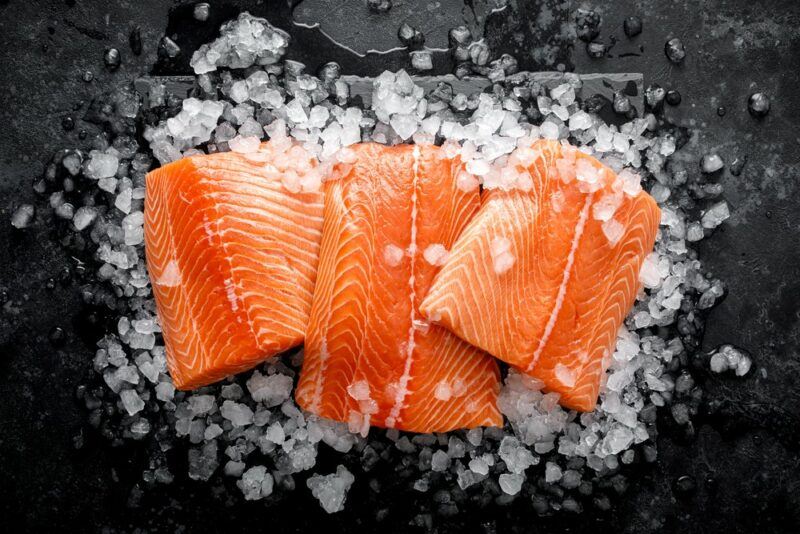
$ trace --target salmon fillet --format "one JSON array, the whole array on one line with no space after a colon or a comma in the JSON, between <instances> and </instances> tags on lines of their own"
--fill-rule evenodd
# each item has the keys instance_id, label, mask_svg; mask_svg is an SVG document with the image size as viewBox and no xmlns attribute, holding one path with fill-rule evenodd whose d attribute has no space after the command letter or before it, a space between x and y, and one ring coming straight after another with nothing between
<instances>
[{"instance_id":1,"label":"salmon fillet","mask_svg":"<svg viewBox=\"0 0 800 534\"><path fill-rule=\"evenodd\" d=\"M315 164L299 147L289 148L285 143L276 148L264 143L257 151L245 154L231 152L185 158L150 172L146 177L145 236L147 263L162 329L170 373L177 388L190 390L252 367L267 358L302 343L311 306L321 236L323 203L321 190L304 191L299 178Z\"/></svg>"},{"instance_id":2,"label":"salmon fillet","mask_svg":"<svg viewBox=\"0 0 800 534\"><path fill-rule=\"evenodd\" d=\"M496 403L500 382L496 360L445 330L425 321L417 308L446 253L480 205L478 189L463 191L455 185L460 162L444 157L443 151L434 146L361 144L353 147L357 160L342 178L325 182L325 211L318 280L311 312L302 371L296 393L297 403L306 410L327 418L348 422L351 430L366 434L370 425L419 432L447 431L458 428L503 424Z\"/></svg>"},{"instance_id":3,"label":"salmon fillet","mask_svg":"<svg viewBox=\"0 0 800 534\"><path fill-rule=\"evenodd\" d=\"M546 389L559 393L562 406L587 412L595 407L602 376L610 360L618 330L633 303L639 288L638 275L643 260L653 249L661 214L654 200L640 188L637 176L629 174L620 177L592 157L556 141L537 141L529 148L518 149L509 159L509 165L531 186L525 190L487 190L480 210L456 243L420 307L421 313L476 346L544 382Z\"/></svg>"}]
</instances>

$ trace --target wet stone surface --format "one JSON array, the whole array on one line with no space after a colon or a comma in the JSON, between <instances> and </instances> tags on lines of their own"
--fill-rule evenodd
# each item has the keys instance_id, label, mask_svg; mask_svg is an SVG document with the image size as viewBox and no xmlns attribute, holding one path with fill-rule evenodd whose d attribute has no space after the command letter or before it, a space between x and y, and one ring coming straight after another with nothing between
<instances>
[{"instance_id":1,"label":"wet stone surface","mask_svg":"<svg viewBox=\"0 0 800 534\"><path fill-rule=\"evenodd\" d=\"M718 172L731 217L699 250L708 269L727 283L727 297L710 315L703 345L706 354L726 342L747 350L754 363L743 379L731 371L710 373L708 361L697 361L695 379L702 381L705 397L700 403L683 400L676 416L670 409L656 414L661 432L656 454L643 450L655 462L636 466L624 480L610 481L606 492L584 513L539 518L542 502L528 498L446 519L449 499L395 487L391 471L374 471L373 482L352 488L345 511L328 517L309 493L296 491L277 505L244 503L224 496L230 489L181 480L146 493L138 487L150 452L129 443L112 446L86 424L86 409L74 399L98 334L111 319L101 309L82 305L79 289L86 277L85 268L51 240L51 228L36 224L38 213L20 207L37 203L29 184L45 174L44 164L57 149L83 144L86 154L98 126L82 120L94 95L145 74L156 63L162 74L180 73L199 44L211 40L222 21L234 17L244 2L226 2L197 17L193 4L180 5L169 18L166 3L151 1L113 7L104 2L11 2L0 3L4 69L0 92L6 103L0 116L9 127L0 132L0 245L6 253L0 272L0 428L0 468L7 478L0 491L0 507L5 521L19 521L25 531L42 531L57 523L67 530L207 531L209 526L307 532L322 528L335 531L541 532L568 529L574 532L687 532L750 531L797 532L799 503L797 498L800 400L795 392L799 345L798 272L798 143L793 126L799 119L798 81L800 36L793 22L799 8L792 1L766 12L753 13L749 1L711 2L707 17L698 17L696 2L625 1L596 8L602 20L596 40L613 46L603 58L589 58L583 43L558 31L560 17L574 16L545 6L549 3L519 1L493 13L489 2L441 4L449 21L439 30L421 27L429 46L448 41L447 29L462 22L486 32L491 47L515 55L522 69L560 64L580 72L643 72L646 85L657 83L667 91L666 118L692 132L687 141L693 160L684 163L689 172L700 173L702 156L714 153L731 166ZM368 75L409 66L407 53L358 58L308 29L294 27L289 56L311 65L336 59L345 74ZM681 65L672 65L665 56L664 42L679 34L688 52ZM274 483L259 473L249 473L247 492L268 493ZM622 22L632 14L643 18L644 32L628 40ZM158 57L159 43L166 34L185 53ZM402 14L383 35L387 49L396 46ZM434 53L432 74L450 73L449 57ZM762 116L763 100L748 110L749 95L762 92L769 95L769 113ZM110 47L120 50L120 66L108 71L103 56ZM137 25L141 31L142 56L130 50L129 34ZM383 494L381 509L363 511L356 504ZM273 14L261 10L277 27L290 29L284 12ZM354 33L352 19L340 26L332 16L329 23L342 34ZM77 105L75 129L64 130L61 124ZM439 513L416 513L421 503L435 502ZM684 414L697 404L698 412L687 425ZM172 475L153 468L154 477L166 480ZM189 18L200 26L178 31ZM130 397L125 407L136 411L138 399ZM397 6L376 16L395 16ZM541 25L527 24L544 12ZM683 95L679 106L669 91Z\"/></svg>"}]
</instances>

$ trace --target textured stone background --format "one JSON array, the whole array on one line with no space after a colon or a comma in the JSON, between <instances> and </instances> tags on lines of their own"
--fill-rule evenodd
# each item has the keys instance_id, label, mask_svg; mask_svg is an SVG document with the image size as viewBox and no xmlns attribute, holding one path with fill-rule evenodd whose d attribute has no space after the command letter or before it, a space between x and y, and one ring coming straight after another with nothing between
<instances>
[{"instance_id":1,"label":"textured stone background","mask_svg":"<svg viewBox=\"0 0 800 534\"><path fill-rule=\"evenodd\" d=\"M610 514L585 513L579 517L537 518L523 502L436 523L440 531L485 532L484 524L495 524L497 531L734 532L800 532L800 388L800 200L800 136L796 128L800 115L800 4L792 0L652 0L597 2L603 13L602 40L615 44L608 59L590 60L579 42L573 51L556 36L569 3L514 0L508 10L489 19L493 47L514 51L524 67L537 68L550 57L580 72L643 72L646 82L680 90L684 103L668 110L668 117L695 133L685 152L697 160L707 150L717 150L728 163L739 153L749 160L741 177L724 174L725 194L734 215L701 249L702 260L727 283L728 297L711 313L703 347L730 342L752 351L755 370L745 380L696 373L706 383L708 411L696 420L693 439L664 422L657 465L629 474L630 487ZM85 376L90 353L82 323L73 319L80 307L76 286L46 288L46 281L74 262L49 240L49 230L42 223L20 234L7 223L17 204L35 201L30 185L55 149L80 145L76 131L63 132L60 121L68 114L80 118L93 94L150 71L156 60L156 44L165 31L176 34L185 50L210 38L214 29L186 29L178 1L0 0L0 338L0 525L20 524L23 531L130 531L138 528L157 531L202 531L252 527L267 532L365 531L407 532L416 497L406 493L382 495L391 512L383 523L374 524L374 509L359 508L368 488L351 490L346 511L330 518L304 490L272 508L217 494L221 488L183 482L129 499L147 456L142 446L113 449L85 428L86 413L74 399L74 389ZM323 21L323 30L345 46L388 48L398 45L392 29L429 3L409 0L380 19L364 16L341 0L306 0L296 15L305 22ZM315 31L297 29L290 56L313 64L336 58L347 73L369 75L407 65L403 53L359 58L331 45ZM464 20L482 25L487 9L482 0L445 0L430 6L429 43L444 43L446 29ZM244 6L286 28L289 14L284 1L212 2L215 16L225 18ZM772 98L772 112L758 121L747 115L746 98L753 90L765 90ZM689 55L678 68L664 59L663 44L671 36L682 37ZM622 34L622 19L632 13L644 18L644 33L631 42ZM102 52L109 45L122 50L122 68L110 74L102 66ZM134 58L127 45L128 30L136 24L142 27L144 54ZM692 475L697 482L696 492L681 497L672 490L677 476ZM67 331L67 343L56 350L46 336L55 325ZM96 73L92 84L80 80L84 69ZM86 445L76 451L72 438L82 433ZM178 65L160 65L161 74L181 71ZM446 60L437 57L437 69L447 70ZM722 118L715 111L722 104L728 111Z\"/></svg>"}]
</instances>

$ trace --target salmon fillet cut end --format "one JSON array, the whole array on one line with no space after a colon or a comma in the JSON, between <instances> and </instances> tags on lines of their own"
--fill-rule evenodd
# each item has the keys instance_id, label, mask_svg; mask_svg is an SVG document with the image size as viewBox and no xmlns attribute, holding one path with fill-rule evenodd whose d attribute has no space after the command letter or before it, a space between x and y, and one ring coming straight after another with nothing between
<instances>
[{"instance_id":1,"label":"salmon fillet cut end","mask_svg":"<svg viewBox=\"0 0 800 534\"><path fill-rule=\"evenodd\" d=\"M283 177L291 175L293 184L302 183L296 178L316 165L299 146L265 144L253 153L230 152L184 158L152 171L146 176L145 233L147 264L163 333L170 373L177 388L185 390L205 385L250 368L269 357L303 343L315 281L322 227L323 198L320 189L288 191Z\"/></svg>"},{"instance_id":2,"label":"salmon fillet cut end","mask_svg":"<svg viewBox=\"0 0 800 534\"><path fill-rule=\"evenodd\" d=\"M366 435L371 425L415 432L430 432L482 426L501 426L503 421L496 404L500 383L498 365L492 357L425 319L417 308L458 235L477 211L480 204L478 188L466 192L457 186L456 176L462 164L456 159L447 159L443 150L431 145L400 145L392 147L370 143L354 146L355 162L341 178L325 182L325 210L319 269L306 342L303 366L295 398L302 408L317 415L348 423L351 430Z\"/></svg>"},{"instance_id":3,"label":"salmon fillet cut end","mask_svg":"<svg viewBox=\"0 0 800 534\"><path fill-rule=\"evenodd\" d=\"M527 179L517 181L530 184L530 188L509 190L494 189L485 191L482 206L453 247L448 260L437 275L419 310L423 315L498 358L543 381L546 389L559 393L562 406L586 412L595 408L601 381L613 353L617 332L634 302L639 288L638 274L645 257L652 251L661 217L656 203L639 185L638 176L628 172L618 175L594 158L558 141L541 141L519 148L510 156L508 165Z\"/></svg>"}]
</instances>

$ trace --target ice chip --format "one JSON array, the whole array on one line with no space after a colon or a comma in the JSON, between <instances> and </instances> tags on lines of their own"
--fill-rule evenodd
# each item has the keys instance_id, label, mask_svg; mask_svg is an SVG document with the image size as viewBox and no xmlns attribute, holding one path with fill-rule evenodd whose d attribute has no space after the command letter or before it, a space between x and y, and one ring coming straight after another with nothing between
<instances>
[{"instance_id":1,"label":"ice chip","mask_svg":"<svg viewBox=\"0 0 800 534\"><path fill-rule=\"evenodd\" d=\"M262 402L268 407L276 406L281 404L290 397L293 385L292 378L282 374L262 375L257 369L247 381L246 386L252 397L257 402Z\"/></svg>"},{"instance_id":2,"label":"ice chip","mask_svg":"<svg viewBox=\"0 0 800 534\"><path fill-rule=\"evenodd\" d=\"M437 383L434 392L434 398L441 401L448 401L453 395L453 390L449 382L443 380Z\"/></svg>"},{"instance_id":3,"label":"ice chip","mask_svg":"<svg viewBox=\"0 0 800 534\"><path fill-rule=\"evenodd\" d=\"M29 204L23 204L16 209L11 218L11 223L15 228L20 229L26 228L30 224L34 217L35 213L35 208Z\"/></svg>"},{"instance_id":4,"label":"ice chip","mask_svg":"<svg viewBox=\"0 0 800 534\"><path fill-rule=\"evenodd\" d=\"M701 220L702 227L708 229L713 229L720 225L724 221L730 217L730 212L726 201L722 201L715 204L703 213Z\"/></svg>"},{"instance_id":5,"label":"ice chip","mask_svg":"<svg viewBox=\"0 0 800 534\"><path fill-rule=\"evenodd\" d=\"M241 480L237 481L237 486L242 490L245 500L258 500L272 494L274 482L272 475L268 473L266 467L259 465L250 468L242 474Z\"/></svg>"},{"instance_id":6,"label":"ice chip","mask_svg":"<svg viewBox=\"0 0 800 534\"><path fill-rule=\"evenodd\" d=\"M222 405L220 412L223 417L231 422L234 427L240 427L248 425L253 422L253 412L247 405L234 402L230 400L225 400Z\"/></svg>"},{"instance_id":7,"label":"ice chip","mask_svg":"<svg viewBox=\"0 0 800 534\"><path fill-rule=\"evenodd\" d=\"M307 486L311 491L313 496L318 499L323 509L329 514L338 512L343 509L347 494L355 479L351 473L343 466L339 464L336 473L324 476L316 474L311 476L306 482Z\"/></svg>"},{"instance_id":8,"label":"ice chip","mask_svg":"<svg viewBox=\"0 0 800 534\"><path fill-rule=\"evenodd\" d=\"M449 256L449 252L442 244L436 243L428 246L423 253L424 258L431 266L441 266L445 264Z\"/></svg>"},{"instance_id":9,"label":"ice chip","mask_svg":"<svg viewBox=\"0 0 800 534\"><path fill-rule=\"evenodd\" d=\"M591 116L587 113L583 111L579 111L574 114L570 116L568 126L571 131L581 130L585 130L591 127L592 123Z\"/></svg>"},{"instance_id":10,"label":"ice chip","mask_svg":"<svg viewBox=\"0 0 800 534\"><path fill-rule=\"evenodd\" d=\"M494 271L497 275L501 275L510 269L513 265L515 261L515 257L511 251L511 243L509 239L502 237L495 237L491 243L491 253Z\"/></svg>"},{"instance_id":11,"label":"ice chip","mask_svg":"<svg viewBox=\"0 0 800 534\"><path fill-rule=\"evenodd\" d=\"M246 68L255 65L271 65L278 62L285 53L289 43L289 35L285 32L272 26L269 22L261 18L255 17L244 11L238 18L223 24L220 30L220 37L210 43L202 45L193 55L190 62L195 74L202 74L214 71L219 67L240 68Z\"/></svg>"},{"instance_id":12,"label":"ice chip","mask_svg":"<svg viewBox=\"0 0 800 534\"><path fill-rule=\"evenodd\" d=\"M393 267L399 265L403 258L405 254L402 248L392 244L384 246L383 256L384 260L388 266Z\"/></svg>"},{"instance_id":13,"label":"ice chip","mask_svg":"<svg viewBox=\"0 0 800 534\"><path fill-rule=\"evenodd\" d=\"M127 389L120 392L120 399L127 413L132 416L143 410L145 406L144 402L136 391L132 389Z\"/></svg>"},{"instance_id":14,"label":"ice chip","mask_svg":"<svg viewBox=\"0 0 800 534\"><path fill-rule=\"evenodd\" d=\"M90 158L85 170L85 175L89 178L97 180L114 176L118 170L119 164L119 160L117 156L112 154L107 154L97 150L90 151Z\"/></svg>"},{"instance_id":15,"label":"ice chip","mask_svg":"<svg viewBox=\"0 0 800 534\"><path fill-rule=\"evenodd\" d=\"M512 496L518 494L526 477L522 474L514 473L509 474L507 473L499 475L499 484L501 489L504 493Z\"/></svg>"},{"instance_id":16,"label":"ice chip","mask_svg":"<svg viewBox=\"0 0 800 534\"><path fill-rule=\"evenodd\" d=\"M619 242L624 233L624 226L618 221L614 219L605 220L601 225L602 231L608 240L609 244L613 246Z\"/></svg>"},{"instance_id":17,"label":"ice chip","mask_svg":"<svg viewBox=\"0 0 800 534\"><path fill-rule=\"evenodd\" d=\"M257 152L260 146L261 142L260 138L255 136L247 137L243 137L238 135L229 141L229 147L233 152L244 153L250 153Z\"/></svg>"},{"instance_id":18,"label":"ice chip","mask_svg":"<svg viewBox=\"0 0 800 534\"><path fill-rule=\"evenodd\" d=\"M410 138L417 130L419 125L419 121L415 116L408 114L395 114L390 119L389 123L394 130L401 139L406 140Z\"/></svg>"}]
</instances>

